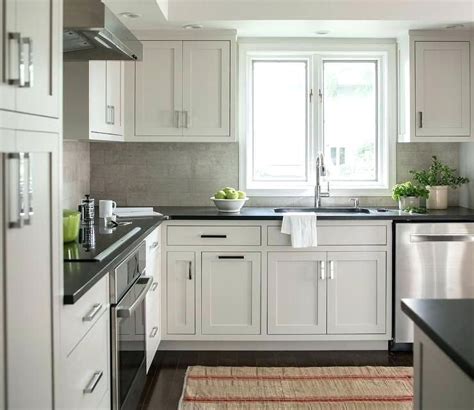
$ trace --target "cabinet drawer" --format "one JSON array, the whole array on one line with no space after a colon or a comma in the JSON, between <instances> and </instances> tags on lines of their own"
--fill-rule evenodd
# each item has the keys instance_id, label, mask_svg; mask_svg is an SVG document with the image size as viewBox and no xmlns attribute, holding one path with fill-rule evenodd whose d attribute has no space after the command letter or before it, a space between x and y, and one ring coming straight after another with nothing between
<instances>
[{"instance_id":1,"label":"cabinet drawer","mask_svg":"<svg viewBox=\"0 0 474 410\"><path fill-rule=\"evenodd\" d=\"M387 227L382 225L378 226L374 225L336 225L332 226L318 226L318 246L341 246L350 245L354 246L361 245L387 245ZM269 226L267 231L268 235L268 246L291 246L291 240L290 235L282 234L280 226Z\"/></svg>"},{"instance_id":2,"label":"cabinet drawer","mask_svg":"<svg viewBox=\"0 0 474 410\"><path fill-rule=\"evenodd\" d=\"M109 337L109 315L104 312L91 330L64 362L63 377L64 385L61 390L63 397L63 404L69 409L96 409L103 405L102 400L104 396L110 388Z\"/></svg>"},{"instance_id":3,"label":"cabinet drawer","mask_svg":"<svg viewBox=\"0 0 474 410\"><path fill-rule=\"evenodd\" d=\"M234 226L169 226L167 232L167 245L196 245L200 246L215 245L238 245L261 246L261 228L257 226L244 226L240 227Z\"/></svg>"},{"instance_id":4,"label":"cabinet drawer","mask_svg":"<svg viewBox=\"0 0 474 410\"><path fill-rule=\"evenodd\" d=\"M108 295L109 291L108 284L108 275L106 275L73 305L64 305L61 314L61 336L65 354L69 354L72 350L97 321L104 311L108 310Z\"/></svg>"}]
</instances>

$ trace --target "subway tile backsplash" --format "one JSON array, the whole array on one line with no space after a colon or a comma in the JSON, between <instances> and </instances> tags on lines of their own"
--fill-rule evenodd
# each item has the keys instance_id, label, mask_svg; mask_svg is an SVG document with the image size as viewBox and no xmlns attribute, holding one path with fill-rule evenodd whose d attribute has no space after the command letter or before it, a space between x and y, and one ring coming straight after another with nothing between
<instances>
[{"instance_id":1,"label":"subway tile backsplash","mask_svg":"<svg viewBox=\"0 0 474 410\"><path fill-rule=\"evenodd\" d=\"M167 206L211 206L209 198L218 188L225 186L238 186L239 157L238 143L90 143L90 162L91 172L90 189L94 199L115 199L119 205L138 206L150 205ZM397 181L401 182L409 178L409 169L428 167L434 154L454 168L459 168L459 143L411 143L409 144L397 144ZM254 197L248 202L248 206L269 206L312 205L312 197ZM388 197L361 197L361 204L368 206L392 206L396 204ZM348 204L348 198L334 198L324 199L325 204ZM458 205L458 192L450 192L450 205Z\"/></svg>"}]
</instances>

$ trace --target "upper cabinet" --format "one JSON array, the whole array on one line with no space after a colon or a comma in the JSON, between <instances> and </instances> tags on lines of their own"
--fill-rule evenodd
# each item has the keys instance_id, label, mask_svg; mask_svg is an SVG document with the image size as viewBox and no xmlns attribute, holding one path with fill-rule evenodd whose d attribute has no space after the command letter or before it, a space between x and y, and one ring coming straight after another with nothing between
<instances>
[{"instance_id":1,"label":"upper cabinet","mask_svg":"<svg viewBox=\"0 0 474 410\"><path fill-rule=\"evenodd\" d=\"M200 41L163 41L144 41L144 54L143 61L127 64L126 72L127 92L127 101L132 101L131 106L127 108L127 140L136 141L175 141L190 142L194 141L207 142L229 141L233 138L231 128L231 89L232 75L231 50L232 42L224 40Z\"/></svg>"},{"instance_id":2,"label":"upper cabinet","mask_svg":"<svg viewBox=\"0 0 474 410\"><path fill-rule=\"evenodd\" d=\"M473 43L468 34L454 34L443 32L412 32L409 37L399 42L399 86L399 141L404 142L458 142L474 140L474 105L471 101L474 91L473 79L474 66L473 57Z\"/></svg>"},{"instance_id":3,"label":"upper cabinet","mask_svg":"<svg viewBox=\"0 0 474 410\"><path fill-rule=\"evenodd\" d=\"M68 62L64 64L64 139L83 139L109 141L123 141L124 129L124 122L123 109L124 105L123 84L123 63L119 61L92 61L88 62Z\"/></svg>"},{"instance_id":4,"label":"upper cabinet","mask_svg":"<svg viewBox=\"0 0 474 410\"><path fill-rule=\"evenodd\" d=\"M0 3L0 126L15 128L19 126L26 127L45 128L39 123L44 122L49 118L57 120L60 116L60 101L62 56L60 46L62 31L62 0L7 0ZM25 124L25 115L30 115L41 117L36 124L32 118Z\"/></svg>"}]
</instances>

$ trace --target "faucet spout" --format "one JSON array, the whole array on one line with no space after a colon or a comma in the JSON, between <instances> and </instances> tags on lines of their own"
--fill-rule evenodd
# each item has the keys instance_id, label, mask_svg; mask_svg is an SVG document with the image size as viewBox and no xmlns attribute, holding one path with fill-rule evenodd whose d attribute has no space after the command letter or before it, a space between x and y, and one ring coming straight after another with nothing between
<instances>
[{"instance_id":1,"label":"faucet spout","mask_svg":"<svg viewBox=\"0 0 474 410\"><path fill-rule=\"evenodd\" d=\"M327 171L324 162L324 156L322 152L319 152L316 158L316 183L315 187L314 208L321 208L321 197L330 197L329 186L329 181L327 184L327 192L322 192L321 187L321 178L327 176Z\"/></svg>"}]
</instances>

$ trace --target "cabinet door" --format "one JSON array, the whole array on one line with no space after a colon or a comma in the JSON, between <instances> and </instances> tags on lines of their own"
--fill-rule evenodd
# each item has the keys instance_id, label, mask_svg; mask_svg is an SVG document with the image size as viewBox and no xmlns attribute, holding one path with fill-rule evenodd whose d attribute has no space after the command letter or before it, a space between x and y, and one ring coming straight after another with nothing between
<instances>
[{"instance_id":1,"label":"cabinet door","mask_svg":"<svg viewBox=\"0 0 474 410\"><path fill-rule=\"evenodd\" d=\"M455 41L451 42L415 42L415 77L416 137L445 137L470 136L470 118L471 112L470 103L470 46L468 41Z\"/></svg>"},{"instance_id":2,"label":"cabinet door","mask_svg":"<svg viewBox=\"0 0 474 410\"><path fill-rule=\"evenodd\" d=\"M41 133L41 139L33 132L16 131L16 151L1 155L3 178L2 208L6 210L3 228L3 267L4 303L6 307L5 318L6 374L7 403L5 408L53 408L53 375L55 330L52 319L57 320L57 311L60 299L58 282L59 278L59 247L61 246L59 234L59 150L60 140L57 135ZM19 208L24 210L24 226L15 226L19 218ZM19 152L28 152L30 157L18 158ZM4 143L4 135L0 132L0 151ZM23 171L19 172L21 162L24 166ZM19 189L21 181L23 179L23 189ZM21 201L21 191L24 195Z\"/></svg>"},{"instance_id":3,"label":"cabinet door","mask_svg":"<svg viewBox=\"0 0 474 410\"><path fill-rule=\"evenodd\" d=\"M110 133L111 111L107 104L107 61L89 61L89 114L90 122L89 124L90 132L107 134Z\"/></svg>"},{"instance_id":4,"label":"cabinet door","mask_svg":"<svg viewBox=\"0 0 474 410\"><path fill-rule=\"evenodd\" d=\"M241 253L226 253L204 252L202 256L202 334L260 334L261 276L260 253L245 252Z\"/></svg>"},{"instance_id":5,"label":"cabinet door","mask_svg":"<svg viewBox=\"0 0 474 410\"><path fill-rule=\"evenodd\" d=\"M182 129L180 123L182 107L182 41L143 41L143 60L135 63L135 136L182 136Z\"/></svg>"},{"instance_id":6,"label":"cabinet door","mask_svg":"<svg viewBox=\"0 0 474 410\"><path fill-rule=\"evenodd\" d=\"M328 334L370 334L386 332L386 252L329 252L328 257L327 303L327 326Z\"/></svg>"},{"instance_id":7,"label":"cabinet door","mask_svg":"<svg viewBox=\"0 0 474 410\"><path fill-rule=\"evenodd\" d=\"M196 271L195 266L195 252L167 252L167 259L167 332L170 334L195 334L195 275Z\"/></svg>"},{"instance_id":8,"label":"cabinet door","mask_svg":"<svg viewBox=\"0 0 474 410\"><path fill-rule=\"evenodd\" d=\"M16 111L37 115L59 118L59 105L62 56L60 45L62 33L62 28L60 24L62 11L61 6L62 0L16 0L16 6L17 30L21 35L23 41L22 45L25 62L25 82L31 84L26 88L17 88L17 96Z\"/></svg>"},{"instance_id":9,"label":"cabinet door","mask_svg":"<svg viewBox=\"0 0 474 410\"><path fill-rule=\"evenodd\" d=\"M191 136L228 136L230 132L230 42L226 41L185 41L183 48L183 100L184 122L183 134Z\"/></svg>"},{"instance_id":10,"label":"cabinet door","mask_svg":"<svg viewBox=\"0 0 474 410\"><path fill-rule=\"evenodd\" d=\"M326 253L318 252L268 252L268 334L326 334L326 284L325 277Z\"/></svg>"},{"instance_id":11,"label":"cabinet door","mask_svg":"<svg viewBox=\"0 0 474 410\"><path fill-rule=\"evenodd\" d=\"M123 135L123 109L122 102L123 84L122 63L119 61L106 61L106 105L110 114L109 123L110 133L116 135Z\"/></svg>"},{"instance_id":12,"label":"cabinet door","mask_svg":"<svg viewBox=\"0 0 474 410\"><path fill-rule=\"evenodd\" d=\"M18 63L18 53L17 48L18 44L16 38L9 38L15 35L16 31L15 10L15 5L13 0L6 0L0 4L0 92L0 109L5 110L14 110L16 105L16 86L10 84L10 80L17 80L19 76L18 72L19 68Z\"/></svg>"}]
</instances>

